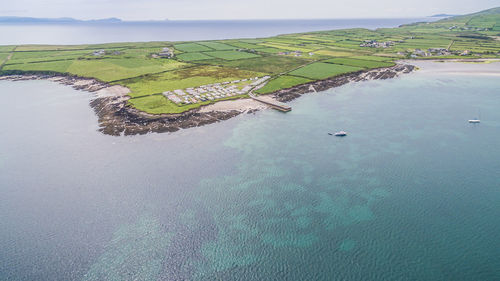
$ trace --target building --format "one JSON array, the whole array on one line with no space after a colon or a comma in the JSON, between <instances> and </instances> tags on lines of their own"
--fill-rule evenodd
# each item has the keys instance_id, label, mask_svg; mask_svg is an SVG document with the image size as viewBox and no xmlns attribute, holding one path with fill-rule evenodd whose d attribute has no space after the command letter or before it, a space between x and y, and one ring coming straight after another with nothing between
<instances>
[{"instance_id":1,"label":"building","mask_svg":"<svg viewBox=\"0 0 500 281\"><path fill-rule=\"evenodd\" d=\"M172 58L174 55L173 51L169 48L166 47L162 49L162 51L157 54L158 57L165 58Z\"/></svg>"},{"instance_id":2,"label":"building","mask_svg":"<svg viewBox=\"0 0 500 281\"><path fill-rule=\"evenodd\" d=\"M105 50L101 49L103 50L94 51L93 54L95 56L101 56L105 55L106 51L105 53Z\"/></svg>"}]
</instances>

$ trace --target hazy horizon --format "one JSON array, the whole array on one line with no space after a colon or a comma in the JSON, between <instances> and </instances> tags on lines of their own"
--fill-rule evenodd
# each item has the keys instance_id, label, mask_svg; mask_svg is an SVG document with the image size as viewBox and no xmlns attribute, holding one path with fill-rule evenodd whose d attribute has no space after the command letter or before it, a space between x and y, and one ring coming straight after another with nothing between
<instances>
[{"instance_id":1,"label":"hazy horizon","mask_svg":"<svg viewBox=\"0 0 500 281\"><path fill-rule=\"evenodd\" d=\"M263 0L247 1L239 1L217 0L210 1L194 0L171 0L167 1L155 0L136 1L126 0L106 0L102 1L94 0L48 0L43 2L32 0L20 0L8 3L4 0L1 0L6 8L0 10L0 16L7 16L43 18L56 18L67 17L84 20L108 18L119 18L125 21L177 20L245 20L318 19L397 18L418 18L427 17L437 14L467 14L495 7L499 5L497 0L479 0L472 3L457 3L452 0L422 0L415 4L402 3L398 0L371 1L365 0L339 0L334 3L324 0L312 0L305 4L296 0L279 0L271 2Z\"/></svg>"}]
</instances>

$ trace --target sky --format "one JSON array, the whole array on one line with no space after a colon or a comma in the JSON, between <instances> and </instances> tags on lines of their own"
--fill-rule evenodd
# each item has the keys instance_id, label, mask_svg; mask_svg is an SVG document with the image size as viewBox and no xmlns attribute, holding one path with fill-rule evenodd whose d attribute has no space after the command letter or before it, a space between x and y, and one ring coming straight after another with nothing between
<instances>
[{"instance_id":1,"label":"sky","mask_svg":"<svg viewBox=\"0 0 500 281\"><path fill-rule=\"evenodd\" d=\"M298 0L0 0L0 16L43 17L53 18L60 17L71 17L79 19L91 19L117 17L126 20L162 20L166 19L175 20L226 19L322 19L345 18L412 18L429 16L437 13L458 14L465 14L500 6L500 0L411 0Z\"/></svg>"}]
</instances>

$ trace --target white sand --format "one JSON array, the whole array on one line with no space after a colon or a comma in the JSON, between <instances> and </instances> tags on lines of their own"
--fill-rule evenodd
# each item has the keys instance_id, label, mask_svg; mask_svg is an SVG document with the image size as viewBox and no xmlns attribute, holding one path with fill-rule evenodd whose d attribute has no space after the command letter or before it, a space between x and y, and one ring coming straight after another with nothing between
<instances>
[{"instance_id":1,"label":"white sand","mask_svg":"<svg viewBox=\"0 0 500 281\"><path fill-rule=\"evenodd\" d=\"M457 60L459 59L447 60L407 60L402 62L414 65L418 67L420 73L430 74L437 73L441 74L464 75L478 75L485 76L500 77L500 60L496 59L475 59L469 58L471 59Z\"/></svg>"}]
</instances>

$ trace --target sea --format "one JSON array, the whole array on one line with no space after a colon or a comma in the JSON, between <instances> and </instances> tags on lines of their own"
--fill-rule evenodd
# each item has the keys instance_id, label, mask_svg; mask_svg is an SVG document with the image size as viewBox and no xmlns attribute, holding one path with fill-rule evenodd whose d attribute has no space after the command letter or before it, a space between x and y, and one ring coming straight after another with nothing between
<instances>
[{"instance_id":1,"label":"sea","mask_svg":"<svg viewBox=\"0 0 500 281\"><path fill-rule=\"evenodd\" d=\"M3 104L0 117L0 280L11 280L375 280L500 280L500 145L500 78L500 64L419 63L419 71L393 79L352 83L322 92L307 94L291 102L293 110L287 113L270 110L241 115L227 121L171 133L121 137L107 136L98 132L97 118L89 105L92 94L47 81L0 81L0 93ZM341 139L327 133L346 130L349 134ZM481 124L468 124L470 118L481 118Z\"/></svg>"},{"instance_id":2,"label":"sea","mask_svg":"<svg viewBox=\"0 0 500 281\"><path fill-rule=\"evenodd\" d=\"M227 20L183 21L137 22L97 23L82 22L70 23L0 23L0 45L31 44L62 44L66 45L77 44L89 44L123 42L172 41L207 40L267 37L281 34L349 28L366 28L370 29L396 27L402 24L425 21L429 22L442 19L438 17L426 17L422 18L362 19L323 19L281 20Z\"/></svg>"},{"instance_id":3,"label":"sea","mask_svg":"<svg viewBox=\"0 0 500 281\"><path fill-rule=\"evenodd\" d=\"M418 62L419 71L393 79L352 83L322 92L307 94L289 103L294 109L287 113L270 110L241 115L227 121L171 133L115 137L99 134L97 118L89 104L92 94L48 81L0 81L0 280L100 281L123 280L487 280L500 280L500 145L500 78L500 63L480 64ZM69 44L121 41L126 37L106 37L101 34L76 36L73 32L55 39L22 34L8 28L13 35L0 38L3 43L40 43ZM176 36L150 37L154 40L208 39L203 33L186 35L179 31ZM306 30L297 28L271 32L266 29L255 37ZM244 33L222 34L210 38L255 36ZM349 132L341 139L327 134L342 130ZM480 118L481 124L469 124L467 119ZM138 35L126 41L151 39ZM56 27L50 26L45 34L49 38Z\"/></svg>"}]
</instances>

